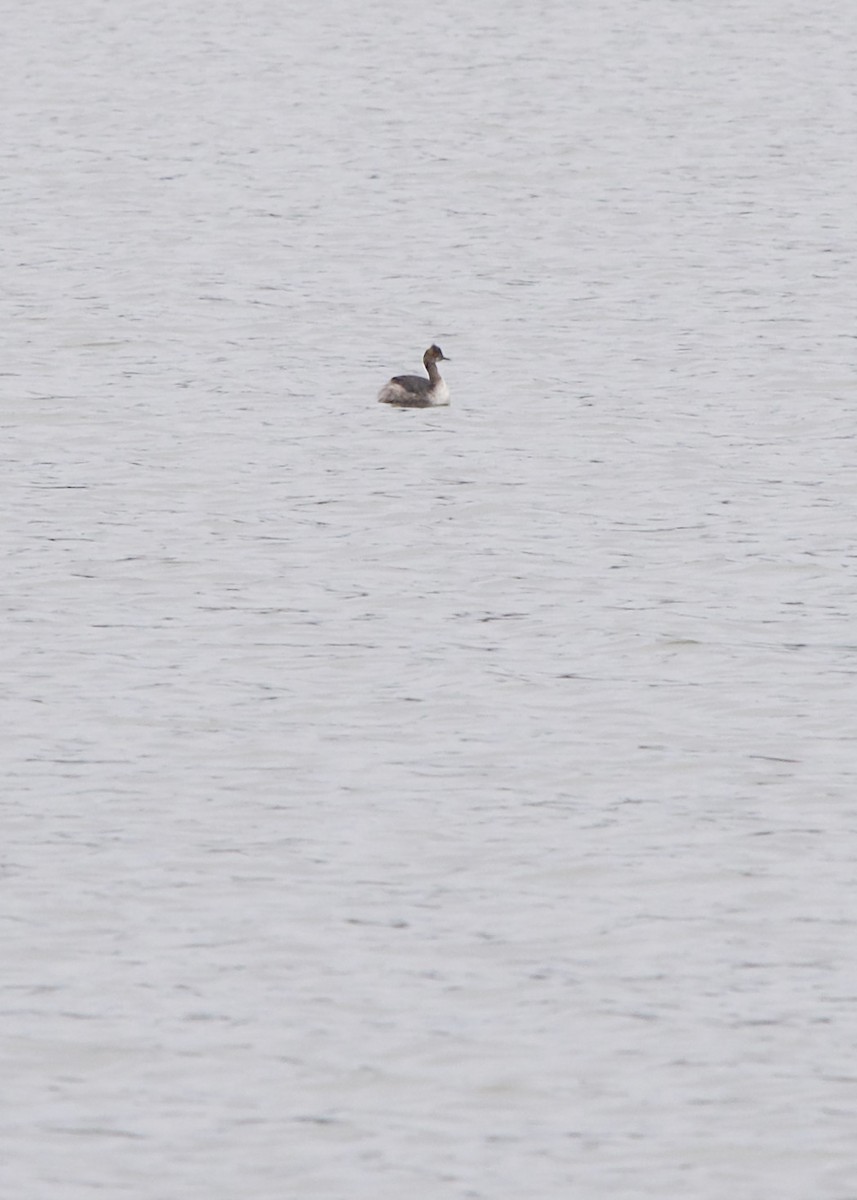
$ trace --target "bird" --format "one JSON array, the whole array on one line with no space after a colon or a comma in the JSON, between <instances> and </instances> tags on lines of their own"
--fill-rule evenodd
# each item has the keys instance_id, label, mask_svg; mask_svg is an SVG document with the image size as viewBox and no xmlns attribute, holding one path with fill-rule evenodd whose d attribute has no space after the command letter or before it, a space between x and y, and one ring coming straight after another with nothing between
<instances>
[{"instance_id":1,"label":"bird","mask_svg":"<svg viewBox=\"0 0 857 1200\"><path fill-rule=\"evenodd\" d=\"M449 361L437 344L432 344L426 351L423 357L423 362L428 374L428 379L414 375L397 376L390 379L379 392L378 398L379 402L401 407L414 407L419 408L450 405L449 389L439 373L437 361Z\"/></svg>"}]
</instances>

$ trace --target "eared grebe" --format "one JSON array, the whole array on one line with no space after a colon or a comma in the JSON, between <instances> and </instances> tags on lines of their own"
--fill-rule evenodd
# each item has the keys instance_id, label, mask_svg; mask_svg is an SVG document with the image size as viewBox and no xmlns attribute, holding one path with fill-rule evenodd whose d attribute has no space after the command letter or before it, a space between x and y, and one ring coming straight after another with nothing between
<instances>
[{"instance_id":1,"label":"eared grebe","mask_svg":"<svg viewBox=\"0 0 857 1200\"><path fill-rule=\"evenodd\" d=\"M379 402L405 407L423 407L447 405L450 403L448 387L441 377L436 363L441 360L448 361L439 347L433 344L426 351L423 357L423 362L428 374L428 380L419 376L409 375L393 377L381 390L378 397Z\"/></svg>"}]
</instances>

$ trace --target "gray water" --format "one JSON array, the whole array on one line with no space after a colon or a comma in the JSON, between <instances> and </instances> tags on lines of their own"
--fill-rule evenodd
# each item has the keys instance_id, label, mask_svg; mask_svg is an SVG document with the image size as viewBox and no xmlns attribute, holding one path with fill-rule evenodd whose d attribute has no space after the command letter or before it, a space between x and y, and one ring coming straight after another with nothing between
<instances>
[{"instance_id":1,"label":"gray water","mask_svg":"<svg viewBox=\"0 0 857 1200\"><path fill-rule=\"evenodd\" d=\"M456 4L147 2L60 6L36 1L4 13L2 475L3 603L2 1192L15 1199L484 1200L669 1197L679 1200L853 1200L857 1197L855 452L854 145L857 9L848 1L593 0ZM414 370L432 340L447 353L451 409L399 412L374 402L389 375Z\"/></svg>"}]
</instances>

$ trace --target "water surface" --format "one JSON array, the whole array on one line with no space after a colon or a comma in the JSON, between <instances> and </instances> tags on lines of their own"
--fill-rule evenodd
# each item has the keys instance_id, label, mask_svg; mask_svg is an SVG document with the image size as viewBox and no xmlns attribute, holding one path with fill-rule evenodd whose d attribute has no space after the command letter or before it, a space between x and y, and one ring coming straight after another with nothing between
<instances>
[{"instance_id":1,"label":"water surface","mask_svg":"<svg viewBox=\"0 0 857 1200\"><path fill-rule=\"evenodd\" d=\"M853 89L857 15L843 0L797 4L731 0L710 10L668 0L517 4L231 4L26 6L9 15L4 205L7 336L2 367L5 886L2 999L6 1107L0 1177L15 1200L98 1196L203 1200L639 1197L854 1200L855 1089L855 402ZM449 354L450 410L397 412L374 402L388 375L414 370L432 340Z\"/></svg>"}]
</instances>

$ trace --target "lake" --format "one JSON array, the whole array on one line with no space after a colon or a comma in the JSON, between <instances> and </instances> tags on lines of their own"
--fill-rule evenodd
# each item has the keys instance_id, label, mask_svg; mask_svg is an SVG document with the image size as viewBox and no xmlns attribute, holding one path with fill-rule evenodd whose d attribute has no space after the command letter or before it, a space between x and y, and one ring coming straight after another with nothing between
<instances>
[{"instance_id":1,"label":"lake","mask_svg":"<svg viewBox=\"0 0 857 1200\"><path fill-rule=\"evenodd\" d=\"M0 1180L15 1199L508 1200L582 1198L855 1200L857 925L857 645L854 80L857 75L857 8L843 0L726 0L714 8L673 0L400 3L114 3L59 8L39 1L7 13L2 399L4 969L0 989L6 1093ZM415 371L432 341L444 348L451 407L403 412L375 402L389 375Z\"/></svg>"}]
</instances>

